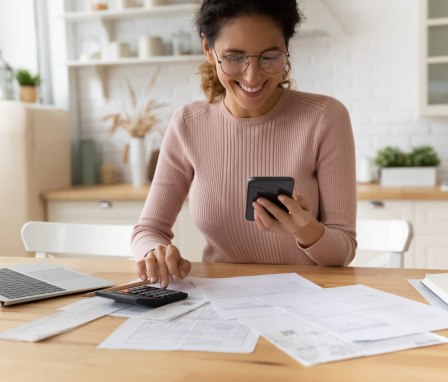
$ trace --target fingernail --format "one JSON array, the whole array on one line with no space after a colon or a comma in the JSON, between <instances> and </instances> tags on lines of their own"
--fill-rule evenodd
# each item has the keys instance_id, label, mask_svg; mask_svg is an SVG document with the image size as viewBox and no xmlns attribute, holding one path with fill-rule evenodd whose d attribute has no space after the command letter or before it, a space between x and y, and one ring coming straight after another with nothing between
<instances>
[{"instance_id":1,"label":"fingernail","mask_svg":"<svg viewBox=\"0 0 448 382\"><path fill-rule=\"evenodd\" d=\"M186 277L186 273L183 271L181 271L180 274L181 279L184 279Z\"/></svg>"},{"instance_id":2,"label":"fingernail","mask_svg":"<svg viewBox=\"0 0 448 382\"><path fill-rule=\"evenodd\" d=\"M140 274L139 277L142 278L140 279L144 281L145 279L146 281L147 276L144 274Z\"/></svg>"},{"instance_id":3,"label":"fingernail","mask_svg":"<svg viewBox=\"0 0 448 382\"><path fill-rule=\"evenodd\" d=\"M150 279L151 284L152 283L155 283L157 281L156 277L152 276Z\"/></svg>"},{"instance_id":4,"label":"fingernail","mask_svg":"<svg viewBox=\"0 0 448 382\"><path fill-rule=\"evenodd\" d=\"M171 276L173 281L175 282L179 280L178 279L176 275L174 274Z\"/></svg>"}]
</instances>

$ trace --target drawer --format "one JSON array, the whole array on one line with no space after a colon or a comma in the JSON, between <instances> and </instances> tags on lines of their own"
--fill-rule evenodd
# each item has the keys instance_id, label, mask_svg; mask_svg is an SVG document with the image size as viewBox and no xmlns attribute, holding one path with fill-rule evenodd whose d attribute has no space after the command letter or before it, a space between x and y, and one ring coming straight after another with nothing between
<instances>
[{"instance_id":1,"label":"drawer","mask_svg":"<svg viewBox=\"0 0 448 382\"><path fill-rule=\"evenodd\" d=\"M415 233L430 234L443 234L448 238L448 202L438 201L419 201L416 203L415 224Z\"/></svg>"},{"instance_id":2,"label":"drawer","mask_svg":"<svg viewBox=\"0 0 448 382\"><path fill-rule=\"evenodd\" d=\"M79 223L96 223L119 224L136 224L144 205L144 201L117 201L106 200L102 201L51 201L47 202L46 216L46 220L51 221L55 221Z\"/></svg>"},{"instance_id":3,"label":"drawer","mask_svg":"<svg viewBox=\"0 0 448 382\"><path fill-rule=\"evenodd\" d=\"M404 219L413 222L413 215L414 203L411 201L380 200L379 200L363 201L357 201L357 218L362 219Z\"/></svg>"}]
</instances>

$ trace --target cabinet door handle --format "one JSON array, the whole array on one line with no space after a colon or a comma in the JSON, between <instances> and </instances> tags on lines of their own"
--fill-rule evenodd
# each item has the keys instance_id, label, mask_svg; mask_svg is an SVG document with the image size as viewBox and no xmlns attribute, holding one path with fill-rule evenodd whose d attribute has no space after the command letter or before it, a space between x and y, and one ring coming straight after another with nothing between
<instances>
[{"instance_id":1,"label":"cabinet door handle","mask_svg":"<svg viewBox=\"0 0 448 382\"><path fill-rule=\"evenodd\" d=\"M103 200L98 202L98 205L100 209L108 209L112 208L113 205L111 201Z\"/></svg>"},{"instance_id":2,"label":"cabinet door handle","mask_svg":"<svg viewBox=\"0 0 448 382\"><path fill-rule=\"evenodd\" d=\"M384 208L385 206L383 201L377 200L373 200L369 202L369 206L373 209Z\"/></svg>"}]
</instances>

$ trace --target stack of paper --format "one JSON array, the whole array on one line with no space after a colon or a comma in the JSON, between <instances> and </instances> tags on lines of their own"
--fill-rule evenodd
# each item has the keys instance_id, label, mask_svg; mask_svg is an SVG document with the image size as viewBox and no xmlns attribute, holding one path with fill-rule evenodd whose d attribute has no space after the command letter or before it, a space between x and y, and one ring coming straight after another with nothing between
<instances>
[{"instance_id":1,"label":"stack of paper","mask_svg":"<svg viewBox=\"0 0 448 382\"><path fill-rule=\"evenodd\" d=\"M443 301L448 305L448 273L441 273L437 274L426 274L426 277L420 281Z\"/></svg>"}]
</instances>

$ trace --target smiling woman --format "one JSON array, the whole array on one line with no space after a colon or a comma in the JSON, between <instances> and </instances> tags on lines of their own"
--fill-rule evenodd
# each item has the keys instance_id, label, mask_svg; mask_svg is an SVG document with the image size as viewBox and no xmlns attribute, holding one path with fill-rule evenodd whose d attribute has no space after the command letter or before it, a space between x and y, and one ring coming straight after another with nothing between
<instances>
[{"instance_id":1,"label":"smiling woman","mask_svg":"<svg viewBox=\"0 0 448 382\"><path fill-rule=\"evenodd\" d=\"M152 185L139 221L134 230L132 240L139 274L142 279L160 280L162 287L168 285L170 279L185 278L191 268L187 254L182 254L171 244L173 224L187 194L192 218L207 240L202 259L207 262L339 265L347 265L353 258L356 246L355 233L356 196L354 146L349 116L344 106L332 97L290 90L289 74L290 70L289 42L302 18L295 0L204 0L196 19L196 23L206 61L200 68L202 88L208 99L185 105L174 113L164 139ZM260 196L253 203L255 221L245 221L247 180L252 177L289 177L295 180L293 196L280 195L278 199L284 208Z\"/></svg>"}]
</instances>

